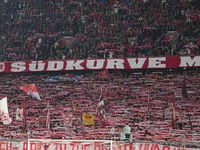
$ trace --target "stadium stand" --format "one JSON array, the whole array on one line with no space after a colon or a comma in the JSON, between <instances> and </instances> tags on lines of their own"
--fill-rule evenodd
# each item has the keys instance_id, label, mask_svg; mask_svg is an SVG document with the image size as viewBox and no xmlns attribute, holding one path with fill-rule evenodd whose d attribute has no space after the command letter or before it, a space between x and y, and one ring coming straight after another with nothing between
<instances>
[{"instance_id":1,"label":"stadium stand","mask_svg":"<svg viewBox=\"0 0 200 150\"><path fill-rule=\"evenodd\" d=\"M192 0L178 0L174 1L166 0L152 0L151 2L148 0L141 1L133 0L95 0L97 1L89 0L65 1L59 0L43 1L31 0L10 0L6 3L3 1L0 2L1 20L0 26L1 30L1 61L15 61L57 59L96 58L128 57L149 56L188 55L195 54L199 54L200 34L199 26L200 22L199 13L199 2Z\"/></svg>"},{"instance_id":2,"label":"stadium stand","mask_svg":"<svg viewBox=\"0 0 200 150\"><path fill-rule=\"evenodd\" d=\"M170 142L175 142L174 147L179 142L200 142L200 136L200 111L199 107L200 93L200 80L199 67L185 70L186 74L184 78L182 69L150 70L127 70L121 71L109 70L109 77L99 77L100 71L49 72L31 73L1 73L0 98L7 96L9 113L12 119L12 124L6 126L0 123L0 139L15 140L31 138L40 139L90 139L111 139L110 130L115 125L115 140L119 140L124 127L129 124L131 128L131 141ZM200 4L198 0L92 0L5 0L0 2L0 45L0 62L50 60L87 59L96 58L121 58L134 57L200 55ZM94 125L83 126L83 112L96 115L101 93L104 101L106 121L103 122L95 116ZM26 84L35 84L41 99L38 101L18 88ZM20 115L26 116L26 122L17 119L17 108L27 110ZM50 129L46 126L47 118L48 103L49 103ZM185 87L187 94L185 99L182 93L184 80L186 80ZM72 101L77 109L74 114L71 107Z\"/></svg>"},{"instance_id":3,"label":"stadium stand","mask_svg":"<svg viewBox=\"0 0 200 150\"><path fill-rule=\"evenodd\" d=\"M119 134L127 122L131 127L131 131L134 141L181 141L183 142L199 140L199 97L200 95L199 90L200 78L199 73L186 74L186 81L188 98L183 98L181 93L183 86L183 75L176 73L164 74L161 72L154 72L144 75L141 73L131 73L128 75L126 71L122 75L118 70L109 74L109 78L99 78L98 72L91 73L86 73L76 82L68 79L54 80L55 81L48 80L54 75L43 75L17 74L1 75L1 97L7 96L8 100L9 112L14 122L9 126L1 125L1 137L6 139L11 137L14 139L18 138L20 139L27 138L27 133L23 131L23 121L16 121L16 112L17 108L22 108L23 99L25 101L25 105L27 124L27 131L30 133L29 138L34 138L38 139L42 138L65 139L83 139L82 124L82 112L86 112L87 114L96 113L100 91L100 87L103 87L102 98L104 100L107 120L105 128L103 127L100 120L95 118L94 125L84 127L85 139L110 139L110 130L113 125L117 126L116 137L119 137ZM23 84L31 84L35 82L42 101L34 99L18 88ZM72 113L71 104L73 100L77 110L72 118L72 126L66 126L64 119L65 113ZM50 106L50 131L46 127L47 105L48 101ZM173 104L175 98L176 118L174 127L172 121Z\"/></svg>"}]
</instances>

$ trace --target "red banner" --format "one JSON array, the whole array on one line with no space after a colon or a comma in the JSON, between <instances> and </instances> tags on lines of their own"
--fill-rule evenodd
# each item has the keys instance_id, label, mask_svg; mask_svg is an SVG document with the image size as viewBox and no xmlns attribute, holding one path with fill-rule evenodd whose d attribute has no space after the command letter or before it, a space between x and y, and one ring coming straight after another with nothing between
<instances>
[{"instance_id":1,"label":"red banner","mask_svg":"<svg viewBox=\"0 0 200 150\"><path fill-rule=\"evenodd\" d=\"M87 59L65 60L55 60L33 61L28 61L6 62L0 62L0 72L14 73L21 72L31 72L52 71L61 71L82 70L93 70L114 69L156 69L167 68L198 67L200 66L200 55L195 55L197 56L182 56L150 57L145 57L125 58L121 58L93 59Z\"/></svg>"},{"instance_id":2,"label":"red banner","mask_svg":"<svg viewBox=\"0 0 200 150\"><path fill-rule=\"evenodd\" d=\"M169 41L173 40L178 37L178 34L176 33L167 33L162 36L162 40Z\"/></svg>"}]
</instances>

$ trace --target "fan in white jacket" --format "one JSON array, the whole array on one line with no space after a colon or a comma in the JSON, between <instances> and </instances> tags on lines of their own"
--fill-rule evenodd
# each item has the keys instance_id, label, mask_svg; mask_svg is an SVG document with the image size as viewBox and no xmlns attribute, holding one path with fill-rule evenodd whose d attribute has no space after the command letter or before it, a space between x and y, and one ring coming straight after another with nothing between
<instances>
[{"instance_id":1,"label":"fan in white jacket","mask_svg":"<svg viewBox=\"0 0 200 150\"><path fill-rule=\"evenodd\" d=\"M129 125L127 124L123 129L125 136L125 141L129 142L130 141L130 137L131 129Z\"/></svg>"}]
</instances>

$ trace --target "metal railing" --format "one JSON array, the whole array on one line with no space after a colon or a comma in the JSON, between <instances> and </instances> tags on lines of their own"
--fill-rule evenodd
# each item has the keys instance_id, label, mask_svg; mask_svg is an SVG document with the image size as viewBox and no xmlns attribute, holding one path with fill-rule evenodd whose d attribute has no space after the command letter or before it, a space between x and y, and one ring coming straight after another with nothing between
<instances>
[{"instance_id":1,"label":"metal railing","mask_svg":"<svg viewBox=\"0 0 200 150\"><path fill-rule=\"evenodd\" d=\"M162 138L154 140L152 136L152 139L150 140L151 139L146 139L142 140L139 138L134 138L133 134L131 134L130 139L131 142L134 143L154 143L162 145L171 146L187 148L196 148L200 149L200 138L199 141L192 141L194 140L188 141L175 141L176 139L176 137L173 138L173 140L169 140ZM122 132L114 132L114 134L110 135L112 134L109 132L104 132L103 135L103 140L111 140L111 137L113 141L125 141L124 133ZM89 137L93 138L92 136ZM113 137L111 136L113 135Z\"/></svg>"}]
</instances>

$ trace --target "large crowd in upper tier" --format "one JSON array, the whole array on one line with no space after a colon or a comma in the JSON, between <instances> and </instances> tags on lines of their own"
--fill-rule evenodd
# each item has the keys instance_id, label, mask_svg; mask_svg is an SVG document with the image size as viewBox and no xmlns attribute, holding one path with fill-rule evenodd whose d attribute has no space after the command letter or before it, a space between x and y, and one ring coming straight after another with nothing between
<instances>
[{"instance_id":1,"label":"large crowd in upper tier","mask_svg":"<svg viewBox=\"0 0 200 150\"><path fill-rule=\"evenodd\" d=\"M74 1L58 0L2 0L0 3L0 42L1 46L0 51L0 61L20 61L41 60L76 59L104 58L123 57L158 56L181 55L196 55L200 54L200 4L198 0L78 0Z\"/></svg>"}]
</instances>

